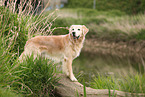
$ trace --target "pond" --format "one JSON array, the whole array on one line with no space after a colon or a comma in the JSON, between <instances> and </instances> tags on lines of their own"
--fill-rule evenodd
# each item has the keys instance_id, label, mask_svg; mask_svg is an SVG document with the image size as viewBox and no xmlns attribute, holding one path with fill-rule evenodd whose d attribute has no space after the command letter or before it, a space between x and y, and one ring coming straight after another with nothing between
<instances>
[{"instance_id":1,"label":"pond","mask_svg":"<svg viewBox=\"0 0 145 97\"><path fill-rule=\"evenodd\" d=\"M114 75L118 76L133 75L138 73L142 73L143 74L145 72L144 59L145 58L133 56L127 56L127 55L123 57L118 55L106 54L104 54L100 52L93 53L93 52L82 51L79 57L74 60L73 63L73 71L77 79L81 80L82 78L85 79L86 83L89 83L87 84L88 86L90 82L93 81L93 77L99 75L97 74L106 75Z\"/></svg>"}]
</instances>

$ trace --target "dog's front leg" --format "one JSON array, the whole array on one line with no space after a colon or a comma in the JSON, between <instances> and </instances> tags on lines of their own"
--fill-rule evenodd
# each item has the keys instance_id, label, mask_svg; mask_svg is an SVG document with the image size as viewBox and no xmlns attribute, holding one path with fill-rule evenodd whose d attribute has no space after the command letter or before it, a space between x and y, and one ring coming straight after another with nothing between
<instances>
[{"instance_id":1,"label":"dog's front leg","mask_svg":"<svg viewBox=\"0 0 145 97\"><path fill-rule=\"evenodd\" d=\"M62 69L64 73L68 76L69 76L69 78L73 81L77 81L77 80L74 75L73 73L72 66L72 60L70 59L64 59L63 65Z\"/></svg>"}]
</instances>

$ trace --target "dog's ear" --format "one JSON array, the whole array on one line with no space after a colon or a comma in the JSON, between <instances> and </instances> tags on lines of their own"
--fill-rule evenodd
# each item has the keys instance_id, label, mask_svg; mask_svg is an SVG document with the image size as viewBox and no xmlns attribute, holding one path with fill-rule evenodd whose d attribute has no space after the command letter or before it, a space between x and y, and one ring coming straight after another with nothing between
<instances>
[{"instance_id":1,"label":"dog's ear","mask_svg":"<svg viewBox=\"0 0 145 97\"><path fill-rule=\"evenodd\" d=\"M89 29L84 25L82 26L83 30L83 34L86 35L89 31Z\"/></svg>"}]
</instances>

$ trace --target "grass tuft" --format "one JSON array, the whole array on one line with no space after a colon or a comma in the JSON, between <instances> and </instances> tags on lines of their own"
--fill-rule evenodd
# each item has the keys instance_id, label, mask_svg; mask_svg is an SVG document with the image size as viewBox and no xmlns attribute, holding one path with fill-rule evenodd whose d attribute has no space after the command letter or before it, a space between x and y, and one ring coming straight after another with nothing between
<instances>
[{"instance_id":1,"label":"grass tuft","mask_svg":"<svg viewBox=\"0 0 145 97\"><path fill-rule=\"evenodd\" d=\"M128 75L122 78L122 77L109 76L105 76L99 75L96 77L95 77L93 82L91 83L91 87L97 89L106 89L119 90L132 93L145 93L145 86L144 84L145 80L144 75L137 74L133 76L130 76Z\"/></svg>"},{"instance_id":2,"label":"grass tuft","mask_svg":"<svg viewBox=\"0 0 145 97\"><path fill-rule=\"evenodd\" d=\"M23 96L36 96L34 97L43 96L47 96L54 95L53 92L54 92L54 88L59 78L56 78L57 73L56 72L56 65L51 62L50 60L38 58L33 61L33 56L27 58L23 63L18 63L18 59L24 48L24 46L27 40L32 37L38 35L46 35L50 34L52 25L51 22L55 20L55 16L53 11L52 13L45 15L43 15L44 9L39 15L35 14L34 9L26 9L18 11L14 9L13 10L15 1L14 3L10 3L6 6L8 7L1 6L0 9L0 14L1 12L0 19L0 27L1 31L0 36L0 83L0 88L1 89L5 89L4 90L2 94L0 90L0 96L2 95L6 95L10 93L10 95L17 97L17 94L21 94ZM21 5L18 7L22 7Z\"/></svg>"},{"instance_id":3,"label":"grass tuft","mask_svg":"<svg viewBox=\"0 0 145 97\"><path fill-rule=\"evenodd\" d=\"M11 67L10 64L2 64L1 69L2 71L3 69L0 79L1 87L6 88L12 90L17 93L20 93L26 96L36 96L34 97L41 96L46 96L53 95L54 89L54 88L56 84L59 79L59 78L56 77L56 65L52 62L49 60L40 58L36 58L33 62L33 56L29 57L27 57L26 61L25 61L22 63L15 62Z\"/></svg>"},{"instance_id":4,"label":"grass tuft","mask_svg":"<svg viewBox=\"0 0 145 97\"><path fill-rule=\"evenodd\" d=\"M0 88L0 97L21 97L23 96L15 93L14 93L11 91L7 89Z\"/></svg>"}]
</instances>

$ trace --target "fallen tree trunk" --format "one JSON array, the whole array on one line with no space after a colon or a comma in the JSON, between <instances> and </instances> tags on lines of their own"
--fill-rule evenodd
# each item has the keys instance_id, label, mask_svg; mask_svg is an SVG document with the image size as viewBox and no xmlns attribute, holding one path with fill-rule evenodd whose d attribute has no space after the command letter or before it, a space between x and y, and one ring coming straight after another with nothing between
<instances>
[{"instance_id":1,"label":"fallen tree trunk","mask_svg":"<svg viewBox=\"0 0 145 97\"><path fill-rule=\"evenodd\" d=\"M69 78L68 79L65 75L61 74L58 76L61 77L61 78L58 83L59 83L58 87L57 85L55 89L56 94L62 97L84 97L84 90L83 85L78 82L72 82ZM132 93L128 93L116 90L110 90L110 91L107 89L93 89L89 87L86 87L86 96L89 97L109 97L109 94L112 97L112 95L117 97L133 97L135 96L144 97L145 95L141 93L141 94Z\"/></svg>"}]
</instances>

